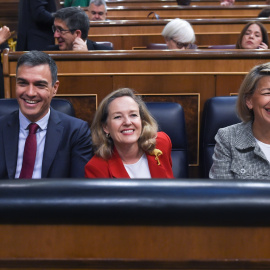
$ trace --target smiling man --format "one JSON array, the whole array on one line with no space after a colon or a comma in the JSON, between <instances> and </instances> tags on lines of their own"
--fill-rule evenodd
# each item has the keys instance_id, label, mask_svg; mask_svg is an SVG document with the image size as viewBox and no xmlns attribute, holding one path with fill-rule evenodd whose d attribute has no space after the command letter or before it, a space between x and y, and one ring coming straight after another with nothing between
<instances>
[{"instance_id":1,"label":"smiling man","mask_svg":"<svg viewBox=\"0 0 270 270\"><path fill-rule=\"evenodd\" d=\"M18 61L16 75L16 97L19 104L19 110L5 116L0 117L0 179L27 178L69 178L84 177L84 166L92 156L92 147L90 134L90 130L86 122L57 111L50 107L51 100L56 94L58 89L59 83L57 79L57 67L53 59L45 53L38 51L31 51L21 56ZM29 164L29 156L34 155L31 166ZM30 136L35 137L34 142L28 143ZM34 136L31 132L32 126L35 126ZM29 173L29 167L31 167L31 173ZM31 147L26 146L30 143ZM26 174L22 171L27 170Z\"/></svg>"},{"instance_id":2,"label":"smiling man","mask_svg":"<svg viewBox=\"0 0 270 270\"><path fill-rule=\"evenodd\" d=\"M100 50L112 50L112 48L108 46L98 44L95 42L88 39L87 38L90 25L89 19L86 13L81 9L77 7L67 7L59 10L54 14L54 24L52 28L54 33L54 36L57 41L58 45L49 46L47 50L54 51L58 51L56 50L65 51L70 50L77 51Z\"/></svg>"}]
</instances>

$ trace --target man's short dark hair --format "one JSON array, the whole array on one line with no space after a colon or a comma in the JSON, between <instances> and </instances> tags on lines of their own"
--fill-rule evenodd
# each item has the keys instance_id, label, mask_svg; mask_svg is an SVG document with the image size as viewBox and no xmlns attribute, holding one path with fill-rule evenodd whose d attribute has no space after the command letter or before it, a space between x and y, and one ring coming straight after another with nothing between
<instances>
[{"instance_id":1,"label":"man's short dark hair","mask_svg":"<svg viewBox=\"0 0 270 270\"><path fill-rule=\"evenodd\" d=\"M89 18L86 13L85 11L78 7L65 7L67 8L62 8L53 14L54 18L62 20L67 26L72 33L76 30L80 30L82 34L82 39L86 41L88 34L90 26Z\"/></svg>"},{"instance_id":2,"label":"man's short dark hair","mask_svg":"<svg viewBox=\"0 0 270 270\"><path fill-rule=\"evenodd\" d=\"M50 69L52 78L52 85L54 85L57 80L57 67L55 61L47 54L41 51L31 51L22 55L18 60L16 70L16 75L17 75L19 67L25 65L31 67L33 67L41 65L48 65Z\"/></svg>"}]
</instances>

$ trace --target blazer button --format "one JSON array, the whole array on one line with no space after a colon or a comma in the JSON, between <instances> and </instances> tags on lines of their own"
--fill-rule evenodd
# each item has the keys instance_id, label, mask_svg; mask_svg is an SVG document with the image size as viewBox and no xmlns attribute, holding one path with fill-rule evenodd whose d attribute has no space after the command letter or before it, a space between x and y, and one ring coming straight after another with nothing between
<instances>
[{"instance_id":1,"label":"blazer button","mask_svg":"<svg viewBox=\"0 0 270 270\"><path fill-rule=\"evenodd\" d=\"M240 171L241 174L244 174L246 171L243 167Z\"/></svg>"}]
</instances>

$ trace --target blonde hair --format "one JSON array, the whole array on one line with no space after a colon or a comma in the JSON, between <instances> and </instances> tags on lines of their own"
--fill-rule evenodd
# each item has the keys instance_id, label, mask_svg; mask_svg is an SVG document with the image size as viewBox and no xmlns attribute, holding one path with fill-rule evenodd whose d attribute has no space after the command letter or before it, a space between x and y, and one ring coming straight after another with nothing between
<instances>
[{"instance_id":1,"label":"blonde hair","mask_svg":"<svg viewBox=\"0 0 270 270\"><path fill-rule=\"evenodd\" d=\"M245 122L252 121L254 120L254 115L253 111L248 108L246 104L246 100L251 97L254 93L257 87L257 85L260 79L266 76L270 76L270 62L253 67L250 71L246 76L240 87L238 92L237 107L238 116Z\"/></svg>"},{"instance_id":2,"label":"blonde hair","mask_svg":"<svg viewBox=\"0 0 270 270\"><path fill-rule=\"evenodd\" d=\"M156 120L152 117L145 104L142 100L140 96L136 95L132 89L126 88L121 88L111 93L104 98L100 104L96 112L91 126L92 140L94 148L95 154L100 157L107 160L112 156L114 144L112 138L108 137L104 132L103 128L106 124L109 111L109 106L112 101L119 97L127 96L130 97L138 104L140 116L142 124L142 130L141 135L138 141L139 146L142 150L146 152L150 152L154 150L156 143L156 138L158 127Z\"/></svg>"}]
</instances>

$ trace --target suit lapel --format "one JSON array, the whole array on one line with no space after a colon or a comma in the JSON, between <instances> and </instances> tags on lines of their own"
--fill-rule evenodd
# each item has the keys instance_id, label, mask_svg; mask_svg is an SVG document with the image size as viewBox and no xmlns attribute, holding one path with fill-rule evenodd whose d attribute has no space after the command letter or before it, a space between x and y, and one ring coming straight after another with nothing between
<instances>
[{"instance_id":1,"label":"suit lapel","mask_svg":"<svg viewBox=\"0 0 270 270\"><path fill-rule=\"evenodd\" d=\"M46 136L44 151L42 166L42 177L45 177L44 178L48 177L48 173L56 154L60 143L62 139L64 128L61 124L61 121L58 116L56 111L51 108L50 117L48 123L47 131Z\"/></svg>"},{"instance_id":2,"label":"suit lapel","mask_svg":"<svg viewBox=\"0 0 270 270\"><path fill-rule=\"evenodd\" d=\"M109 169L111 173L113 178L130 178L127 172L119 155L116 149L114 147L114 152L112 158L108 161Z\"/></svg>"},{"instance_id":3,"label":"suit lapel","mask_svg":"<svg viewBox=\"0 0 270 270\"><path fill-rule=\"evenodd\" d=\"M17 111L12 114L10 119L6 122L6 127L3 131L3 135L5 154L6 164L8 176L10 179L14 179L15 177L17 162L18 149L19 129L19 116L18 111ZM12 139L15 137L15 140Z\"/></svg>"}]
</instances>

